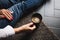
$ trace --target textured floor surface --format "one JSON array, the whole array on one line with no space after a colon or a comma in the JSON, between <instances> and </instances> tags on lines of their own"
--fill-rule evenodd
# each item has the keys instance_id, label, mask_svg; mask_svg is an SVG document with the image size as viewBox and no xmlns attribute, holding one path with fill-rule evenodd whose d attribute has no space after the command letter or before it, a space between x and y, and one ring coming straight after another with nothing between
<instances>
[{"instance_id":1,"label":"textured floor surface","mask_svg":"<svg viewBox=\"0 0 60 40\"><path fill-rule=\"evenodd\" d=\"M59 38L52 32L47 28L48 27L44 25L46 24L42 23L38 26L38 28L32 32L27 32L29 31L18 33L20 34L16 34L12 36L6 38L0 39L1 40L59 40ZM21 19L16 25L17 26L15 27L20 26L27 23L31 22L31 18L32 14L31 14L26 17Z\"/></svg>"}]
</instances>

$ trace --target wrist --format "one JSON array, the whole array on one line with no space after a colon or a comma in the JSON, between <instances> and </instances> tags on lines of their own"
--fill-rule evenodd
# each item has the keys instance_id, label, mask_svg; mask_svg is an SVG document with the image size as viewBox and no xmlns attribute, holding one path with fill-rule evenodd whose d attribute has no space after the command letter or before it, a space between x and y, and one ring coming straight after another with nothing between
<instances>
[{"instance_id":1,"label":"wrist","mask_svg":"<svg viewBox=\"0 0 60 40\"><path fill-rule=\"evenodd\" d=\"M15 33L17 33L23 31L25 29L22 27L17 27L19 28L14 28Z\"/></svg>"}]
</instances>

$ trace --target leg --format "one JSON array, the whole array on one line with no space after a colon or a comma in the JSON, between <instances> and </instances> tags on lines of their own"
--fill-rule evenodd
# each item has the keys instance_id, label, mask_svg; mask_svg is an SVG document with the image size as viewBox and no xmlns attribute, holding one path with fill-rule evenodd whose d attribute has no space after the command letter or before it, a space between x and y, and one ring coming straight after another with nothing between
<instances>
[{"instance_id":1,"label":"leg","mask_svg":"<svg viewBox=\"0 0 60 40\"><path fill-rule=\"evenodd\" d=\"M40 0L28 0L23 3L20 3L16 4L8 9L11 11L13 11L13 14L12 14L14 18L14 20L10 22L7 20L7 24L5 25L4 23L5 26L4 27L9 24L9 25L14 26L19 19L21 17L22 17L23 12L28 9L35 6L38 6L38 2L40 4L44 1ZM2 22L3 22L3 21L2 20ZM1 23L0 22L0 24L1 24Z\"/></svg>"},{"instance_id":2,"label":"leg","mask_svg":"<svg viewBox=\"0 0 60 40\"><path fill-rule=\"evenodd\" d=\"M14 19L10 24L10 25L14 26L17 21L18 21L21 16L22 18L22 16L25 10L26 11L28 9L33 8L31 7L35 7L39 5L44 1L42 0L28 0L23 3L19 3L11 7L9 10L15 12L13 13Z\"/></svg>"},{"instance_id":3,"label":"leg","mask_svg":"<svg viewBox=\"0 0 60 40\"><path fill-rule=\"evenodd\" d=\"M16 4L13 6L7 9L14 12L12 13L14 14L12 14L14 18L14 20L12 21L10 21L6 19L0 19L0 28L4 28L5 26L10 25L14 27L14 26L21 16L22 16L23 12L22 10L24 9L24 4L20 3Z\"/></svg>"},{"instance_id":4,"label":"leg","mask_svg":"<svg viewBox=\"0 0 60 40\"><path fill-rule=\"evenodd\" d=\"M15 4L16 4L23 1L24 0L0 0L0 8L8 8Z\"/></svg>"},{"instance_id":5,"label":"leg","mask_svg":"<svg viewBox=\"0 0 60 40\"><path fill-rule=\"evenodd\" d=\"M26 9L29 9L33 7L36 7L42 4L44 0L28 0L23 3L26 5Z\"/></svg>"}]
</instances>

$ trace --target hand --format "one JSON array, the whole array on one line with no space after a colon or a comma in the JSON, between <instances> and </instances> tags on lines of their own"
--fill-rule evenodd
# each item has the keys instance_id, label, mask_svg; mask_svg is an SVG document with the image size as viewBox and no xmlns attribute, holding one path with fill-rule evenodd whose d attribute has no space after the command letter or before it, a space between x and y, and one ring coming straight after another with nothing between
<instances>
[{"instance_id":1,"label":"hand","mask_svg":"<svg viewBox=\"0 0 60 40\"><path fill-rule=\"evenodd\" d=\"M13 20L13 17L11 13L12 12L6 9L2 9L2 10L0 10L0 15L5 15L3 17L7 18L8 20L10 20L10 21ZM1 16L2 17L2 16Z\"/></svg>"},{"instance_id":2,"label":"hand","mask_svg":"<svg viewBox=\"0 0 60 40\"><path fill-rule=\"evenodd\" d=\"M37 27L34 25L33 25L32 21L31 23L26 24L20 27L24 28L22 29L25 30L33 30ZM31 26L32 24L33 26Z\"/></svg>"},{"instance_id":3,"label":"hand","mask_svg":"<svg viewBox=\"0 0 60 40\"><path fill-rule=\"evenodd\" d=\"M34 23L29 23L27 24L26 24L17 28L14 28L15 33L16 33L26 30L32 30L32 31L37 27L34 25L32 24ZM31 27L30 27L32 25L34 26Z\"/></svg>"}]
</instances>

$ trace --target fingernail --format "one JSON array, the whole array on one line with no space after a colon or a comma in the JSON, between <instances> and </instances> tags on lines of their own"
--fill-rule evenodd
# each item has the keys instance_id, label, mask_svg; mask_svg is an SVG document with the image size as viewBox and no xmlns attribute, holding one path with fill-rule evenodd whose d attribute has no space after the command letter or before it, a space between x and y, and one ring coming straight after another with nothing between
<instances>
[{"instance_id":1,"label":"fingernail","mask_svg":"<svg viewBox=\"0 0 60 40\"><path fill-rule=\"evenodd\" d=\"M10 21L14 20L12 19L14 18L10 18Z\"/></svg>"}]
</instances>

